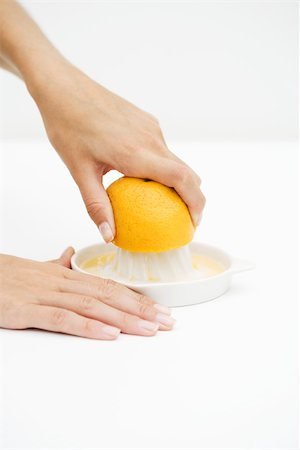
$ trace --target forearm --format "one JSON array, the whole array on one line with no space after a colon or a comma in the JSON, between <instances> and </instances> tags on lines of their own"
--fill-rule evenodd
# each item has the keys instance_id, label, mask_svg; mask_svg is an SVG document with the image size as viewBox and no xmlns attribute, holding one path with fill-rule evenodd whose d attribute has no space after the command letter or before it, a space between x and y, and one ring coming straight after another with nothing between
<instances>
[{"instance_id":1,"label":"forearm","mask_svg":"<svg viewBox=\"0 0 300 450\"><path fill-rule=\"evenodd\" d=\"M154 117L106 89L68 62L52 45L34 22L18 4L12 0L0 0L0 34L1 44L0 57L4 62L6 68L19 75L25 82L41 113L49 139L69 169L80 190L89 213L108 243L114 237L114 225L113 212L109 199L102 183L103 176L110 170L115 169L127 176L150 179L174 188L187 204L195 225L199 223L205 199L199 188L201 180L195 172L170 152L166 145L158 122Z\"/></svg>"},{"instance_id":2,"label":"forearm","mask_svg":"<svg viewBox=\"0 0 300 450\"><path fill-rule=\"evenodd\" d=\"M3 58L0 57L0 68L2 68L14 74L20 78L22 78L20 73L16 67L8 61Z\"/></svg>"},{"instance_id":3,"label":"forearm","mask_svg":"<svg viewBox=\"0 0 300 450\"><path fill-rule=\"evenodd\" d=\"M67 64L66 60L60 54L49 41L37 25L20 5L12 0L0 0L0 63L1 67L12 72L24 80L30 92L34 91L41 84L50 79L52 75L57 77L57 66L61 64Z\"/></svg>"}]
</instances>

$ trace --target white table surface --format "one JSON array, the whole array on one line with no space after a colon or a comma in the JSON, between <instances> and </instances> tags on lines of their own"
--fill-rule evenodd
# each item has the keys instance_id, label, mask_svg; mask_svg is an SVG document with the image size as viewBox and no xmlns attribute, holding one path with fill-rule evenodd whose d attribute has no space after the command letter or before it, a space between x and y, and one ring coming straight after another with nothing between
<instances>
[{"instance_id":1,"label":"white table surface","mask_svg":"<svg viewBox=\"0 0 300 450\"><path fill-rule=\"evenodd\" d=\"M115 342L101 342L35 330L1 330L1 431L2 447L6 449L184 449L276 449L297 449L297 300L296 296L297 176L297 146L291 143L270 143L226 144L220 143L180 143L170 146L200 173L207 200L205 215L195 239L218 246L232 254L256 262L256 270L235 276L231 290L216 300L195 306L173 309L177 324L173 332L160 332L153 339L123 335ZM99 241L98 231L86 214L79 193L68 172L46 140L38 142L1 142L1 252L39 259L55 258L69 243L78 248Z\"/></svg>"}]
</instances>

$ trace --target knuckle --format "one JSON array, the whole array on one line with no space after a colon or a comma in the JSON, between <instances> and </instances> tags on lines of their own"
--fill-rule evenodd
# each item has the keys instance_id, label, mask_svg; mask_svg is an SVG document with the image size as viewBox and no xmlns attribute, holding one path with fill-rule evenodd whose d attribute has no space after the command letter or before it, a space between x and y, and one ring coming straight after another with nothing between
<instances>
[{"instance_id":1,"label":"knuckle","mask_svg":"<svg viewBox=\"0 0 300 450\"><path fill-rule=\"evenodd\" d=\"M162 132L160 125L158 121L154 121L152 127L153 125L153 130L155 134L156 135L160 137L158 138L161 138Z\"/></svg>"},{"instance_id":2,"label":"knuckle","mask_svg":"<svg viewBox=\"0 0 300 450\"><path fill-rule=\"evenodd\" d=\"M136 301L140 304L146 304L148 305L150 301L146 296L146 295L139 293L137 293L136 296Z\"/></svg>"},{"instance_id":3,"label":"knuckle","mask_svg":"<svg viewBox=\"0 0 300 450\"><path fill-rule=\"evenodd\" d=\"M136 301L137 299L138 307L138 314L141 316L146 316L150 315L151 311L152 311L151 306L151 302L145 295L141 294L137 294Z\"/></svg>"},{"instance_id":4,"label":"knuckle","mask_svg":"<svg viewBox=\"0 0 300 450\"><path fill-rule=\"evenodd\" d=\"M128 329L130 326L130 317L131 317L128 313L124 312L121 312L120 320L121 328L124 329Z\"/></svg>"},{"instance_id":5,"label":"knuckle","mask_svg":"<svg viewBox=\"0 0 300 450\"><path fill-rule=\"evenodd\" d=\"M63 263L61 259L59 259L57 265L55 265L55 275L58 275L63 280L68 279L68 273L70 269L63 265L62 265Z\"/></svg>"},{"instance_id":6,"label":"knuckle","mask_svg":"<svg viewBox=\"0 0 300 450\"><path fill-rule=\"evenodd\" d=\"M94 302L92 298L90 297L84 296L82 297L81 297L79 301L80 305L79 305L81 310L88 311L92 309Z\"/></svg>"},{"instance_id":7,"label":"knuckle","mask_svg":"<svg viewBox=\"0 0 300 450\"><path fill-rule=\"evenodd\" d=\"M101 286L100 291L101 296L102 296L107 299L112 299L113 296L117 289L117 283L112 280L108 279L102 279L101 282Z\"/></svg>"},{"instance_id":8,"label":"knuckle","mask_svg":"<svg viewBox=\"0 0 300 450\"><path fill-rule=\"evenodd\" d=\"M159 151L161 156L164 157L168 157L168 150L164 142L161 137L159 137L156 144L157 148Z\"/></svg>"},{"instance_id":9,"label":"knuckle","mask_svg":"<svg viewBox=\"0 0 300 450\"><path fill-rule=\"evenodd\" d=\"M181 172L182 179L185 183L186 182L193 179L193 173L191 169L187 166L186 165L182 165Z\"/></svg>"},{"instance_id":10,"label":"knuckle","mask_svg":"<svg viewBox=\"0 0 300 450\"><path fill-rule=\"evenodd\" d=\"M176 164L174 167L173 175L175 183L178 184L185 184L189 177L190 178L191 177L190 170L190 169L183 164L176 163Z\"/></svg>"},{"instance_id":11,"label":"knuckle","mask_svg":"<svg viewBox=\"0 0 300 450\"><path fill-rule=\"evenodd\" d=\"M156 149L160 150L163 147L161 139L159 134L158 131L155 126L152 126L150 130L144 130L143 133L143 140L144 144L143 144L145 149Z\"/></svg>"},{"instance_id":12,"label":"knuckle","mask_svg":"<svg viewBox=\"0 0 300 450\"><path fill-rule=\"evenodd\" d=\"M51 319L54 326L60 327L65 323L66 319L66 312L62 310L58 309L52 313L52 315Z\"/></svg>"},{"instance_id":13,"label":"knuckle","mask_svg":"<svg viewBox=\"0 0 300 450\"><path fill-rule=\"evenodd\" d=\"M159 124L159 120L156 116L151 114L151 116L154 122L158 124Z\"/></svg>"},{"instance_id":14,"label":"knuckle","mask_svg":"<svg viewBox=\"0 0 300 450\"><path fill-rule=\"evenodd\" d=\"M104 210L105 206L103 202L96 200L92 200L87 202L86 203L86 208L88 213L91 218L95 217L99 212Z\"/></svg>"},{"instance_id":15,"label":"knuckle","mask_svg":"<svg viewBox=\"0 0 300 450\"><path fill-rule=\"evenodd\" d=\"M65 287L64 284L60 281L59 281L56 286L56 288L57 292L62 293L66 292L65 291ZM64 274L64 273L59 274L62 276L63 280L66 280L67 279L65 275Z\"/></svg>"},{"instance_id":16,"label":"knuckle","mask_svg":"<svg viewBox=\"0 0 300 450\"><path fill-rule=\"evenodd\" d=\"M147 304L143 303L139 303L139 308L138 306L139 314L142 317L147 317L151 314L152 310Z\"/></svg>"},{"instance_id":17,"label":"knuckle","mask_svg":"<svg viewBox=\"0 0 300 450\"><path fill-rule=\"evenodd\" d=\"M65 280L69 280L70 278L70 274L72 271L68 268L62 266L58 266L60 267L59 273L62 277Z\"/></svg>"},{"instance_id":18,"label":"knuckle","mask_svg":"<svg viewBox=\"0 0 300 450\"><path fill-rule=\"evenodd\" d=\"M86 333L90 333L92 330L93 325L93 321L90 319L84 319L83 322L83 329Z\"/></svg>"},{"instance_id":19,"label":"knuckle","mask_svg":"<svg viewBox=\"0 0 300 450\"><path fill-rule=\"evenodd\" d=\"M136 145L128 141L124 143L123 148L122 154L118 154L117 157L119 161L120 169L122 172L129 176L134 176L134 171L132 165L133 158L137 157L139 154L139 150Z\"/></svg>"},{"instance_id":20,"label":"knuckle","mask_svg":"<svg viewBox=\"0 0 300 450\"><path fill-rule=\"evenodd\" d=\"M157 117L150 113L148 113L148 116L152 122L153 122L157 125L159 126L159 121Z\"/></svg>"}]
</instances>

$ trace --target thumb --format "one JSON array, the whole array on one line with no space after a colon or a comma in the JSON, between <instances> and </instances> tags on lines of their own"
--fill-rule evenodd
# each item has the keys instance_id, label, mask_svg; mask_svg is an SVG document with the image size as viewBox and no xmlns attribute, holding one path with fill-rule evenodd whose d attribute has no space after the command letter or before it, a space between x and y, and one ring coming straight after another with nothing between
<instances>
[{"instance_id":1,"label":"thumb","mask_svg":"<svg viewBox=\"0 0 300 450\"><path fill-rule=\"evenodd\" d=\"M73 248L72 247L68 247L61 255L58 259L55 260L51 260L50 262L61 265L68 268L71 268L71 258L72 256L75 252Z\"/></svg>"},{"instance_id":2,"label":"thumb","mask_svg":"<svg viewBox=\"0 0 300 450\"><path fill-rule=\"evenodd\" d=\"M102 182L102 176L94 170L88 172L84 171L84 176L76 180L88 213L98 228L105 242L110 242L113 240L115 233L115 227L112 207L108 196Z\"/></svg>"}]
</instances>

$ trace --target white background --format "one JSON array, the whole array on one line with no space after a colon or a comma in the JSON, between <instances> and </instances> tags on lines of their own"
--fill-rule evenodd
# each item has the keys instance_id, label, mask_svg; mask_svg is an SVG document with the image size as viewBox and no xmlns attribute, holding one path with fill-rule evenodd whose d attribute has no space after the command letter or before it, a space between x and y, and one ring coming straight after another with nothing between
<instances>
[{"instance_id":1,"label":"white background","mask_svg":"<svg viewBox=\"0 0 300 450\"><path fill-rule=\"evenodd\" d=\"M184 156L203 177L203 188L208 199L205 215L194 239L218 246L236 256L256 262L256 270L234 276L232 289L219 299L199 305L173 309L177 324L173 331L148 338L121 335L116 342L94 341L43 332L2 330L0 334L3 347L3 448L58 449L207 449L297 449L297 300L296 289L297 267L297 232L299 225L297 215L297 147L287 143L275 144L178 143L173 145L180 157ZM66 169L47 143L22 142L6 144L3 149L5 199L2 203L2 251L28 257L44 259L55 257L68 243L78 248L99 241L97 229L88 218L77 190Z\"/></svg>"},{"instance_id":2,"label":"white background","mask_svg":"<svg viewBox=\"0 0 300 450\"><path fill-rule=\"evenodd\" d=\"M179 2L93 2L39 1L23 2L48 36L67 57L99 82L157 116L160 120L168 140L219 140L290 139L296 137L297 129L297 16L298 1L281 1ZM1 135L6 138L44 136L42 123L35 106L19 80L3 72L0 77L2 88L2 126Z\"/></svg>"},{"instance_id":3,"label":"white background","mask_svg":"<svg viewBox=\"0 0 300 450\"><path fill-rule=\"evenodd\" d=\"M232 289L221 298L201 305L174 309L177 325L171 333L159 333L154 339L122 335L116 342L101 342L31 330L23 331L1 330L2 362L2 414L0 438L4 449L224 449L298 449L297 430L297 304L296 289L298 216L297 146L293 141L297 133L297 18L295 2L142 3L32 2L27 7L60 49L74 62L101 82L159 117L171 148L201 175L207 202L204 218L194 239L218 246L234 255L255 261L256 270L234 277ZM1 251L29 258L46 259L54 257L70 243L78 248L98 241L99 235L86 213L76 185L46 139L38 113L20 81L7 74L1 74L1 202L0 241Z\"/></svg>"}]
</instances>

